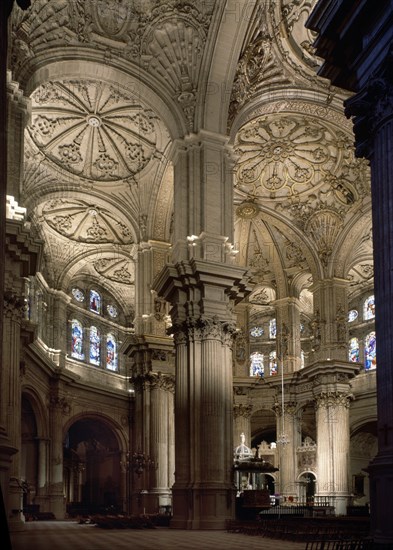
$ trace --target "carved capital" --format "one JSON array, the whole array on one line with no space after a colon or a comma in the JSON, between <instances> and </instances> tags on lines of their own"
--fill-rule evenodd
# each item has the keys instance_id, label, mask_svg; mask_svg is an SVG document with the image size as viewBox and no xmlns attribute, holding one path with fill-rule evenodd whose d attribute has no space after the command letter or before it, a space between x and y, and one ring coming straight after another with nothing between
<instances>
[{"instance_id":1,"label":"carved capital","mask_svg":"<svg viewBox=\"0 0 393 550\"><path fill-rule=\"evenodd\" d=\"M342 407L349 408L350 404L350 401L354 399L354 395L348 392L330 391L325 391L315 396L315 404L316 408Z\"/></svg>"},{"instance_id":2,"label":"carved capital","mask_svg":"<svg viewBox=\"0 0 393 550\"><path fill-rule=\"evenodd\" d=\"M247 405L242 403L234 405L234 418L242 417L246 419L250 419L252 412L252 406L251 404Z\"/></svg>"},{"instance_id":3,"label":"carved capital","mask_svg":"<svg viewBox=\"0 0 393 550\"><path fill-rule=\"evenodd\" d=\"M23 297L21 297L11 291L6 291L4 294L4 317L8 318L15 322L20 322L24 316L26 311L27 305Z\"/></svg>"}]
</instances>

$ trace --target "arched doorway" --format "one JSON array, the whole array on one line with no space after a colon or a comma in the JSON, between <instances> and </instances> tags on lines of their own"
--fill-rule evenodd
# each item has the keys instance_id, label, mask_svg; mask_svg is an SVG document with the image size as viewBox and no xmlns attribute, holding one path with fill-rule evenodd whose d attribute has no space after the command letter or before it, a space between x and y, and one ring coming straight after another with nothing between
<instances>
[{"instance_id":1,"label":"arched doorway","mask_svg":"<svg viewBox=\"0 0 393 550\"><path fill-rule=\"evenodd\" d=\"M64 490L66 498L68 516L96 513L117 512L122 511L121 463L121 455L117 438L112 429L100 419L87 418L76 421L67 432L64 443Z\"/></svg>"},{"instance_id":2,"label":"arched doorway","mask_svg":"<svg viewBox=\"0 0 393 550\"><path fill-rule=\"evenodd\" d=\"M316 476L311 472L304 472L298 477L299 489L299 502L302 504L313 505L316 489Z\"/></svg>"}]
</instances>

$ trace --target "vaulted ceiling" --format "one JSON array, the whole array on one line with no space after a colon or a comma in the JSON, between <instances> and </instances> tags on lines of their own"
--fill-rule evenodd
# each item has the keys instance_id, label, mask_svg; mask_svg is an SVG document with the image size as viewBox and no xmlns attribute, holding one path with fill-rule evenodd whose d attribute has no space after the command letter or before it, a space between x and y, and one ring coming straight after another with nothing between
<instances>
[{"instance_id":1,"label":"vaulted ceiling","mask_svg":"<svg viewBox=\"0 0 393 550\"><path fill-rule=\"evenodd\" d=\"M52 287L66 290L73 279L83 275L99 281L124 305L133 308L135 275L134 259L139 243L148 239L170 242L173 207L173 171L170 159L171 146L176 139L203 128L226 132L234 150L235 237L239 263L251 267L255 289L249 301L262 305L280 296L298 295L320 277L350 278L354 295L373 282L370 191L368 165L354 156L352 125L344 116L342 102L346 95L315 75L320 61L313 55L312 35L304 26L315 0L250 0L243 3L212 0L193 3L182 0L34 0L30 9L23 13L16 5L12 15L12 49L9 62L12 76L31 99L31 116L25 133L23 186L19 200L45 244L43 274Z\"/></svg>"}]
</instances>

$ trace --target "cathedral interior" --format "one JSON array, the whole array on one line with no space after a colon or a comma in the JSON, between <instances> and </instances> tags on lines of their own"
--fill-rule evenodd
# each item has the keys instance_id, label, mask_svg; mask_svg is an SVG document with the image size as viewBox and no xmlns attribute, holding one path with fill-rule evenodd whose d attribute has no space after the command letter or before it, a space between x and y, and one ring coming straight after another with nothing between
<instances>
[{"instance_id":1,"label":"cathedral interior","mask_svg":"<svg viewBox=\"0 0 393 550\"><path fill-rule=\"evenodd\" d=\"M31 509L66 519L70 514L111 510L132 513L171 513L173 527L196 529L222 528L243 492L264 489L282 505L307 504L330 506L336 515L346 515L348 507L368 508L370 501L369 464L378 450L374 274L370 162L355 154L353 123L343 110L352 93L318 74L323 62L313 45L317 33L306 26L316 0L203 0L193 3L186 0L33 0L26 9L16 2L8 18L7 83L7 147L3 351L0 418L2 459L1 480L9 526L17 529ZM240 447L250 456L272 466L268 473L235 475L233 465Z\"/></svg>"}]
</instances>

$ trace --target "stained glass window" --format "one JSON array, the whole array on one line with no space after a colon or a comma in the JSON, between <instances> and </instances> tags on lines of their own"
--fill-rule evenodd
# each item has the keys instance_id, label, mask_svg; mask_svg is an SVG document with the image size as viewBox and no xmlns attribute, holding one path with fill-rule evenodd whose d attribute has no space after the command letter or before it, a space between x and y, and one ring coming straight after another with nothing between
<instances>
[{"instance_id":1,"label":"stained glass window","mask_svg":"<svg viewBox=\"0 0 393 550\"><path fill-rule=\"evenodd\" d=\"M269 355L269 369L270 375L276 375L277 373L277 358L276 351L272 351Z\"/></svg>"},{"instance_id":2,"label":"stained glass window","mask_svg":"<svg viewBox=\"0 0 393 550\"><path fill-rule=\"evenodd\" d=\"M364 305L363 317L365 321L366 320L373 319L375 316L375 303L374 296L372 295L365 300Z\"/></svg>"},{"instance_id":3,"label":"stained glass window","mask_svg":"<svg viewBox=\"0 0 393 550\"><path fill-rule=\"evenodd\" d=\"M106 365L109 370L116 371L117 369L117 348L116 341L114 337L110 332L107 336L106 349Z\"/></svg>"},{"instance_id":4,"label":"stained glass window","mask_svg":"<svg viewBox=\"0 0 393 550\"><path fill-rule=\"evenodd\" d=\"M118 312L117 308L113 305L109 304L111 305L107 305L107 310L109 315L113 318L117 317L118 313Z\"/></svg>"},{"instance_id":5,"label":"stained glass window","mask_svg":"<svg viewBox=\"0 0 393 550\"><path fill-rule=\"evenodd\" d=\"M91 312L97 313L101 313L101 297L99 293L94 290L90 290L90 303L89 307Z\"/></svg>"},{"instance_id":6,"label":"stained glass window","mask_svg":"<svg viewBox=\"0 0 393 550\"><path fill-rule=\"evenodd\" d=\"M269 337L273 339L276 338L276 319L271 319L269 325Z\"/></svg>"},{"instance_id":7,"label":"stained glass window","mask_svg":"<svg viewBox=\"0 0 393 550\"><path fill-rule=\"evenodd\" d=\"M89 360L91 364L100 365L100 335L99 330L94 326L90 326L90 341Z\"/></svg>"},{"instance_id":8,"label":"stained glass window","mask_svg":"<svg viewBox=\"0 0 393 550\"><path fill-rule=\"evenodd\" d=\"M77 288L73 288L72 290L72 294L76 301L77 300L79 302L83 302L85 297L84 294L84 293L81 289Z\"/></svg>"},{"instance_id":9,"label":"stained glass window","mask_svg":"<svg viewBox=\"0 0 393 550\"><path fill-rule=\"evenodd\" d=\"M366 336L365 341L365 370L375 369L377 365L376 364L376 332L371 332Z\"/></svg>"},{"instance_id":10,"label":"stained glass window","mask_svg":"<svg viewBox=\"0 0 393 550\"><path fill-rule=\"evenodd\" d=\"M302 321L302 323L300 323L300 334L304 334L305 330L305 325Z\"/></svg>"},{"instance_id":11,"label":"stained glass window","mask_svg":"<svg viewBox=\"0 0 393 550\"><path fill-rule=\"evenodd\" d=\"M83 346L83 328L81 323L77 319L73 319L71 323L71 356L82 360L84 359Z\"/></svg>"},{"instance_id":12,"label":"stained glass window","mask_svg":"<svg viewBox=\"0 0 393 550\"><path fill-rule=\"evenodd\" d=\"M358 311L355 309L353 309L348 312L348 322L352 322L356 320L358 317Z\"/></svg>"},{"instance_id":13,"label":"stained glass window","mask_svg":"<svg viewBox=\"0 0 393 550\"><path fill-rule=\"evenodd\" d=\"M349 344L349 361L354 362L359 362L360 352L359 343L358 338L354 337L350 339Z\"/></svg>"},{"instance_id":14,"label":"stained glass window","mask_svg":"<svg viewBox=\"0 0 393 550\"><path fill-rule=\"evenodd\" d=\"M259 337L263 335L264 331L262 327L258 326L253 326L250 331L250 335L253 337Z\"/></svg>"},{"instance_id":15,"label":"stained glass window","mask_svg":"<svg viewBox=\"0 0 393 550\"><path fill-rule=\"evenodd\" d=\"M258 352L255 352L250 355L250 362L251 360L250 369L250 376L258 376L263 377L264 375L264 366L263 361L264 357L262 353Z\"/></svg>"}]
</instances>

